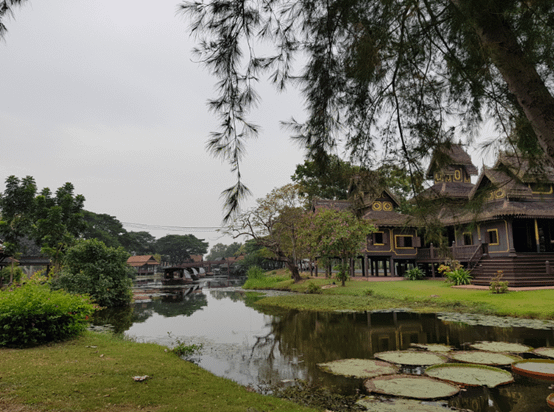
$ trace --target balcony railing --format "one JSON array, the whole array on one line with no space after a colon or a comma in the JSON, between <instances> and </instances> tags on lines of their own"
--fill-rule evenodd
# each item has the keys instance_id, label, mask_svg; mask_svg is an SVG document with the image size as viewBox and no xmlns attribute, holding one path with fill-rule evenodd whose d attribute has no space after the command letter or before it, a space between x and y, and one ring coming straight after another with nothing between
<instances>
[{"instance_id":1,"label":"balcony railing","mask_svg":"<svg viewBox=\"0 0 554 412\"><path fill-rule=\"evenodd\" d=\"M424 260L439 260L452 258L453 259L467 262L479 259L483 253L483 247L482 243L477 245L459 246L453 246L446 249L446 250L433 247L433 245L429 248L418 248L417 259Z\"/></svg>"}]
</instances>

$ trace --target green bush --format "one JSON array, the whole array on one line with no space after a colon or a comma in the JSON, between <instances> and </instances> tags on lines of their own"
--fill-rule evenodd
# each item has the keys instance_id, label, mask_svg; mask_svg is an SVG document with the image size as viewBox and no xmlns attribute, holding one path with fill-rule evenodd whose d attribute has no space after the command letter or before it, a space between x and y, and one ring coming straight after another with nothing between
<instances>
[{"instance_id":1,"label":"green bush","mask_svg":"<svg viewBox=\"0 0 554 412\"><path fill-rule=\"evenodd\" d=\"M253 266L248 269L247 274L247 278L250 279L261 279L265 277L265 273L262 268L261 268L257 266Z\"/></svg>"},{"instance_id":2,"label":"green bush","mask_svg":"<svg viewBox=\"0 0 554 412\"><path fill-rule=\"evenodd\" d=\"M313 282L309 282L307 285L306 293L309 294L321 294L322 292L322 291L321 287L317 285Z\"/></svg>"},{"instance_id":3,"label":"green bush","mask_svg":"<svg viewBox=\"0 0 554 412\"><path fill-rule=\"evenodd\" d=\"M0 278L3 284L5 284L9 283L12 270L12 266L5 266L0 272ZM13 281L14 283L18 283L22 280L21 279L25 277L25 274L21 268L17 266L13 267Z\"/></svg>"},{"instance_id":4,"label":"green bush","mask_svg":"<svg viewBox=\"0 0 554 412\"><path fill-rule=\"evenodd\" d=\"M90 295L94 302L103 307L127 306L132 300L131 279L133 269L126 263L129 255L122 247L116 248L108 247L102 242L96 239L79 240L73 247L67 250L64 260L64 266L60 275L53 283L54 289L63 289L71 293L86 294Z\"/></svg>"},{"instance_id":5,"label":"green bush","mask_svg":"<svg viewBox=\"0 0 554 412\"><path fill-rule=\"evenodd\" d=\"M404 277L408 280L420 280L424 278L425 274L419 267L415 267L405 272Z\"/></svg>"},{"instance_id":6,"label":"green bush","mask_svg":"<svg viewBox=\"0 0 554 412\"><path fill-rule=\"evenodd\" d=\"M95 310L87 296L71 295L63 291L52 291L48 285L31 283L0 292L0 346L21 347L34 346L53 341L60 341L79 334L86 329L88 319Z\"/></svg>"},{"instance_id":7,"label":"green bush","mask_svg":"<svg viewBox=\"0 0 554 412\"><path fill-rule=\"evenodd\" d=\"M457 269L450 272L445 273L448 283L455 285L470 285L472 277L469 271L461 267Z\"/></svg>"},{"instance_id":8,"label":"green bush","mask_svg":"<svg viewBox=\"0 0 554 412\"><path fill-rule=\"evenodd\" d=\"M372 296L374 293L373 289L369 288L371 287L367 287L363 289L363 294L367 296Z\"/></svg>"}]
</instances>

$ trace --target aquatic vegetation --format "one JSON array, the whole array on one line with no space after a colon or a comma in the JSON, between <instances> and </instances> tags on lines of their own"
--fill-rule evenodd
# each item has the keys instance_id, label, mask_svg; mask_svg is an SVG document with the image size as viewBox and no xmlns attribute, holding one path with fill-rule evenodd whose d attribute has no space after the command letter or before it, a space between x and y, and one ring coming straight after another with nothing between
<instances>
[{"instance_id":1,"label":"aquatic vegetation","mask_svg":"<svg viewBox=\"0 0 554 412\"><path fill-rule=\"evenodd\" d=\"M367 397L359 400L357 403L365 408L368 412L404 412L408 411L413 412L445 412L449 410L459 410L457 409L448 408L448 404L443 401L431 403L413 399L391 398L381 399L377 399L373 397Z\"/></svg>"},{"instance_id":2,"label":"aquatic vegetation","mask_svg":"<svg viewBox=\"0 0 554 412\"><path fill-rule=\"evenodd\" d=\"M512 371L520 375L537 379L550 381L554 381L554 360L541 360L534 359L530 360L525 360L512 364Z\"/></svg>"},{"instance_id":3,"label":"aquatic vegetation","mask_svg":"<svg viewBox=\"0 0 554 412\"><path fill-rule=\"evenodd\" d=\"M326 363L319 363L318 366L323 370L329 373L337 375L343 375L348 377L363 378L370 378L384 375L388 375L398 373L399 369L398 367L388 362L365 359L342 359Z\"/></svg>"},{"instance_id":4,"label":"aquatic vegetation","mask_svg":"<svg viewBox=\"0 0 554 412\"><path fill-rule=\"evenodd\" d=\"M436 353L429 352L413 351L409 350L407 351L394 351L382 352L374 354L375 358L386 361L402 365L424 366L440 364L447 362L448 358L444 355Z\"/></svg>"},{"instance_id":5,"label":"aquatic vegetation","mask_svg":"<svg viewBox=\"0 0 554 412\"><path fill-rule=\"evenodd\" d=\"M489 366L468 364L460 364L453 363L433 366L426 369L425 374L432 377L446 381L467 386L485 386L492 388L497 386L514 382L514 378L510 372L497 368Z\"/></svg>"},{"instance_id":6,"label":"aquatic vegetation","mask_svg":"<svg viewBox=\"0 0 554 412\"><path fill-rule=\"evenodd\" d=\"M508 366L523 359L519 356L494 352L478 351L456 351L448 355L453 359L459 362L493 366Z\"/></svg>"},{"instance_id":7,"label":"aquatic vegetation","mask_svg":"<svg viewBox=\"0 0 554 412\"><path fill-rule=\"evenodd\" d=\"M427 377L410 375L394 375L390 376L382 376L366 380L364 383L365 388L371 393L378 393L388 395L419 399L434 399L447 398L456 395L459 391L458 387L449 383L436 379Z\"/></svg>"},{"instance_id":8,"label":"aquatic vegetation","mask_svg":"<svg viewBox=\"0 0 554 412\"><path fill-rule=\"evenodd\" d=\"M425 344L411 343L411 345L410 346L426 350L432 352L449 352L453 350L454 349L452 346L440 344Z\"/></svg>"},{"instance_id":9,"label":"aquatic vegetation","mask_svg":"<svg viewBox=\"0 0 554 412\"><path fill-rule=\"evenodd\" d=\"M537 355L550 358L554 358L554 348L544 347L540 347L542 348L537 348L532 351L534 353Z\"/></svg>"},{"instance_id":10,"label":"aquatic vegetation","mask_svg":"<svg viewBox=\"0 0 554 412\"><path fill-rule=\"evenodd\" d=\"M533 348L529 347L529 346L516 343L502 342L497 342L481 341L483 342L478 342L468 345L473 349L492 352L501 352L522 353L531 351Z\"/></svg>"}]
</instances>

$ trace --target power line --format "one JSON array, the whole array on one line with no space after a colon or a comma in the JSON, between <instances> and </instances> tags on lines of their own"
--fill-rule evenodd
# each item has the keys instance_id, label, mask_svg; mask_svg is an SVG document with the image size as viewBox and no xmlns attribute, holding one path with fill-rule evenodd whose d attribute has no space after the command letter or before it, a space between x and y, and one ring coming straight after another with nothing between
<instances>
[{"instance_id":1,"label":"power line","mask_svg":"<svg viewBox=\"0 0 554 412\"><path fill-rule=\"evenodd\" d=\"M121 222L124 227L131 228L150 230L164 230L171 231L194 232L217 232L223 229L222 227L210 226L170 226L154 225L138 223L125 222Z\"/></svg>"}]
</instances>

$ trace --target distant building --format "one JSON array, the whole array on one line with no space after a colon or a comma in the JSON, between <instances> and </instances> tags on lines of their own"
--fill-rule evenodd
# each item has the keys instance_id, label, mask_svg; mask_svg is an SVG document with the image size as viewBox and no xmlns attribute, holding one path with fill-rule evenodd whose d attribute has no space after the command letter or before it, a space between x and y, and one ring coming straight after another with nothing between
<instances>
[{"instance_id":1,"label":"distant building","mask_svg":"<svg viewBox=\"0 0 554 412\"><path fill-rule=\"evenodd\" d=\"M160 264L152 255L146 255L142 256L132 256L126 261L129 265L137 270L137 275L154 275L156 272Z\"/></svg>"}]
</instances>

